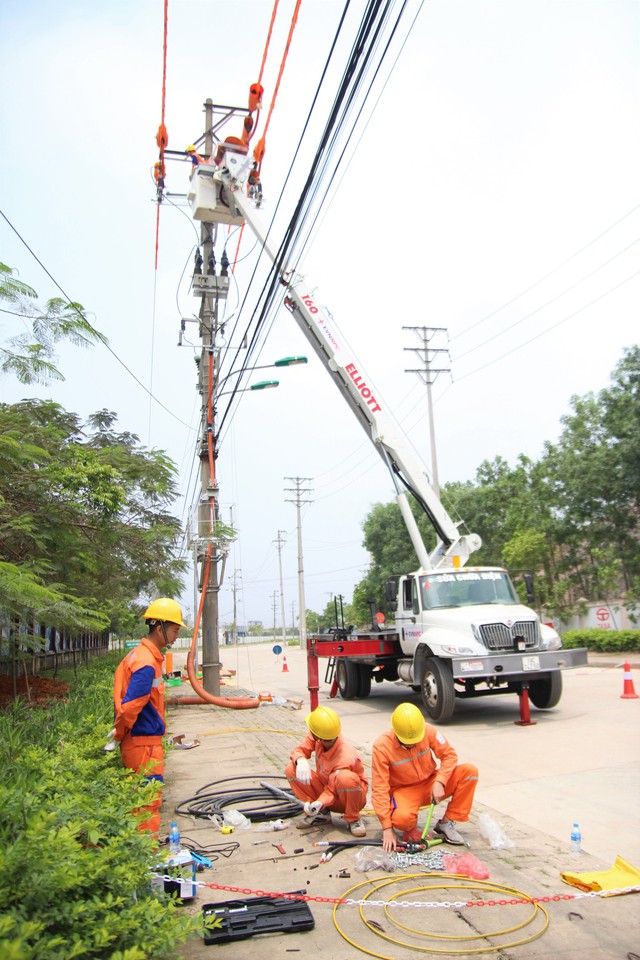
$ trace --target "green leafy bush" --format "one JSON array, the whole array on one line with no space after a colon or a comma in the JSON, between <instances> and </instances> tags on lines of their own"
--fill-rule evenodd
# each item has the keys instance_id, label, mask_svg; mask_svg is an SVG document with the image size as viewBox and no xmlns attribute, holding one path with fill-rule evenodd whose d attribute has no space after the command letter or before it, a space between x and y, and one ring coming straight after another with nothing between
<instances>
[{"instance_id":1,"label":"green leafy bush","mask_svg":"<svg viewBox=\"0 0 640 960\"><path fill-rule=\"evenodd\" d=\"M156 859L154 838L138 832L132 810L147 800L157 788L122 768L117 753L105 754L102 747L112 722L111 680L119 655L93 660L72 683L72 692L67 703L50 703L44 708L18 702L0 716L0 876L0 956L5 960L72 960L83 957L98 960L140 960L175 957L177 944L184 942L198 921L185 915L176 901L150 889L150 870Z\"/></svg>"},{"instance_id":2,"label":"green leafy bush","mask_svg":"<svg viewBox=\"0 0 640 960\"><path fill-rule=\"evenodd\" d=\"M567 648L579 648L584 647L597 652L615 652L636 651L640 650L640 630L608 630L593 628L595 629L572 630L562 634L562 645Z\"/></svg>"}]
</instances>

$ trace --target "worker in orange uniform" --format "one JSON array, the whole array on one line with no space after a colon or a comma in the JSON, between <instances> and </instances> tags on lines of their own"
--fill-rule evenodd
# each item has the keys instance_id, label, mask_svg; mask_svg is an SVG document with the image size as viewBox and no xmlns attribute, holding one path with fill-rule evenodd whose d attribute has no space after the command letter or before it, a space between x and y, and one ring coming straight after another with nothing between
<instances>
[{"instance_id":1,"label":"worker in orange uniform","mask_svg":"<svg viewBox=\"0 0 640 960\"><path fill-rule=\"evenodd\" d=\"M341 723L338 714L331 708L319 706L305 718L309 731L302 743L293 749L285 774L296 797L304 802L305 818L299 826L305 828L315 824L331 824L331 812L343 813L351 834L356 837L365 837L366 827L360 816L360 812L365 805L368 786L361 758L355 750L341 735ZM311 767L308 760L315 753L315 771Z\"/></svg>"},{"instance_id":2,"label":"worker in orange uniform","mask_svg":"<svg viewBox=\"0 0 640 960\"><path fill-rule=\"evenodd\" d=\"M114 681L115 726L112 739L120 746L121 758L124 766L135 771L145 773L146 779L164 783L164 762L163 739L166 730L163 673L163 649L171 647L177 638L180 629L184 624L180 607L174 599L160 598L151 603L143 615L148 629L148 635L125 657L116 670ZM148 815L138 828L159 834L161 821L160 810L162 799L159 793L154 801L143 808Z\"/></svg>"},{"instance_id":3,"label":"worker in orange uniform","mask_svg":"<svg viewBox=\"0 0 640 960\"><path fill-rule=\"evenodd\" d=\"M457 753L440 732L426 723L420 710L413 704L403 703L396 708L391 717L391 729L379 736L374 743L372 754L372 805L383 829L383 848L387 851L395 850L397 845L396 830L405 842L414 842L422 838L417 826L418 814L421 806L439 803L446 798L450 798L444 815L434 827L434 835L451 844L461 845L466 843L456 827L456 822L468 820L478 779L478 768L471 764L458 764Z\"/></svg>"}]
</instances>

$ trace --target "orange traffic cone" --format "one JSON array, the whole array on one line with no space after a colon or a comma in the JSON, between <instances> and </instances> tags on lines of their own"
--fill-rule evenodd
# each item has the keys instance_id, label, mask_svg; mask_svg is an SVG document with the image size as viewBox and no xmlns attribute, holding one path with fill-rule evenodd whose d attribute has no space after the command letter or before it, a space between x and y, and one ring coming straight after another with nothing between
<instances>
[{"instance_id":1,"label":"orange traffic cone","mask_svg":"<svg viewBox=\"0 0 640 960\"><path fill-rule=\"evenodd\" d=\"M622 699L638 699L638 696L635 692L629 661L625 661L624 666L623 694L619 697Z\"/></svg>"},{"instance_id":2,"label":"orange traffic cone","mask_svg":"<svg viewBox=\"0 0 640 960\"><path fill-rule=\"evenodd\" d=\"M289 669L287 663L286 656L283 656L283 659L282 672L289 672Z\"/></svg>"}]
</instances>

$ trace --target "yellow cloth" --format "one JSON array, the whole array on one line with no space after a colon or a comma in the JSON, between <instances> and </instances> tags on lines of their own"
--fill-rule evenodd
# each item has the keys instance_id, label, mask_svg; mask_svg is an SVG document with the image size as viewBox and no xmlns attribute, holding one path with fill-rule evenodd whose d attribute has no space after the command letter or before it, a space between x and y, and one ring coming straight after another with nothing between
<instances>
[{"instance_id":1,"label":"yellow cloth","mask_svg":"<svg viewBox=\"0 0 640 960\"><path fill-rule=\"evenodd\" d=\"M634 886L640 886L640 870L619 856L609 870L604 871L581 873L564 872L560 875L562 880L566 883L576 887L585 892L594 891L611 891Z\"/></svg>"}]
</instances>

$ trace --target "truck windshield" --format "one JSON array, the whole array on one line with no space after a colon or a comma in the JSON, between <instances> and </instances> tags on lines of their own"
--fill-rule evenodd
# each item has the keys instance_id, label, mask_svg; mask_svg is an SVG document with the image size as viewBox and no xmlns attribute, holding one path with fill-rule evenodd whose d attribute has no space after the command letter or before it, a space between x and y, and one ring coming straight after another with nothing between
<instances>
[{"instance_id":1,"label":"truck windshield","mask_svg":"<svg viewBox=\"0 0 640 960\"><path fill-rule=\"evenodd\" d=\"M475 571L462 571L437 573L420 576L420 581L423 609L432 609L480 604L516 604L520 601L506 572L497 570Z\"/></svg>"}]
</instances>

